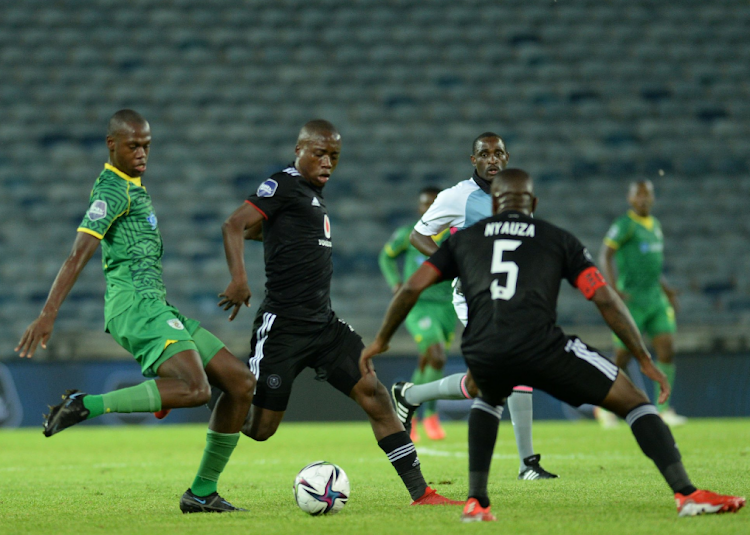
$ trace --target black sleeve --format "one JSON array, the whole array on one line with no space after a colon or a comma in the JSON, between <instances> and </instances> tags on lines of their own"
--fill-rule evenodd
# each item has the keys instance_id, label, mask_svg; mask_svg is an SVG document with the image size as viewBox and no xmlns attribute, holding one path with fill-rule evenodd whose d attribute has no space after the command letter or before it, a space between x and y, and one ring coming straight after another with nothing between
<instances>
[{"instance_id":1,"label":"black sleeve","mask_svg":"<svg viewBox=\"0 0 750 535\"><path fill-rule=\"evenodd\" d=\"M284 173L277 173L272 176L261 183L256 191L247 198L247 202L256 207L266 219L270 219L286 202L291 190L293 189L294 178L289 176Z\"/></svg>"},{"instance_id":2,"label":"black sleeve","mask_svg":"<svg viewBox=\"0 0 750 535\"><path fill-rule=\"evenodd\" d=\"M590 267L596 267L591 255L587 249L576 237L569 233L563 231L564 255L564 276L573 287L576 287L577 278L582 272Z\"/></svg>"},{"instance_id":3,"label":"black sleeve","mask_svg":"<svg viewBox=\"0 0 750 535\"><path fill-rule=\"evenodd\" d=\"M454 236L443 242L439 248L426 262L430 264L438 270L442 276L442 280L451 280L459 276L459 272L453 249L455 245L454 240Z\"/></svg>"}]
</instances>

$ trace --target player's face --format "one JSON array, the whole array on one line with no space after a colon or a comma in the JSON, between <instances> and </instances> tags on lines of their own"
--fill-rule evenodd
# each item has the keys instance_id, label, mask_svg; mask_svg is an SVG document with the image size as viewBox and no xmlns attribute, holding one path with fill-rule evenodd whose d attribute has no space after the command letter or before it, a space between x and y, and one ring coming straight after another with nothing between
<instances>
[{"instance_id":1,"label":"player's face","mask_svg":"<svg viewBox=\"0 0 750 535\"><path fill-rule=\"evenodd\" d=\"M649 215L655 199L653 189L650 183L638 183L631 187L628 197L628 201L636 214L642 217L646 217Z\"/></svg>"},{"instance_id":2,"label":"player's face","mask_svg":"<svg viewBox=\"0 0 750 535\"><path fill-rule=\"evenodd\" d=\"M479 140L476 145L475 152L471 157L471 162L475 167L479 176L484 179L490 181L501 171L504 169L508 162L509 156L501 139L492 137Z\"/></svg>"},{"instance_id":3,"label":"player's face","mask_svg":"<svg viewBox=\"0 0 750 535\"><path fill-rule=\"evenodd\" d=\"M131 124L127 125L115 135L106 137L110 155L110 160L112 165L127 175L133 177L141 177L145 172L150 148L151 136L149 124Z\"/></svg>"},{"instance_id":4,"label":"player's face","mask_svg":"<svg viewBox=\"0 0 750 535\"><path fill-rule=\"evenodd\" d=\"M339 134L326 133L314 136L300 143L295 150L296 156L295 167L303 177L317 187L323 187L330 178L338 163L341 146L341 139Z\"/></svg>"},{"instance_id":5,"label":"player's face","mask_svg":"<svg viewBox=\"0 0 750 535\"><path fill-rule=\"evenodd\" d=\"M424 214L433 203L437 195L438 194L432 193L420 193L419 200L418 209L420 216Z\"/></svg>"}]
</instances>

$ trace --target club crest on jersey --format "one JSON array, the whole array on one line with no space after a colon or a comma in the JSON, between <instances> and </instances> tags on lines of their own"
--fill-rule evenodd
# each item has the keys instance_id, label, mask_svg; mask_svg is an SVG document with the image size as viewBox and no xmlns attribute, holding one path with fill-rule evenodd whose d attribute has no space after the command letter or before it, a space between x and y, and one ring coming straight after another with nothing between
<instances>
[{"instance_id":1,"label":"club crest on jersey","mask_svg":"<svg viewBox=\"0 0 750 535\"><path fill-rule=\"evenodd\" d=\"M180 320L176 318L172 318L174 319L167 320L167 324L171 327L177 330L184 330L184 326Z\"/></svg>"},{"instance_id":2,"label":"club crest on jersey","mask_svg":"<svg viewBox=\"0 0 750 535\"><path fill-rule=\"evenodd\" d=\"M146 218L148 222L151 226L154 231L157 227L158 220L154 212L151 212L149 216Z\"/></svg>"},{"instance_id":3,"label":"club crest on jersey","mask_svg":"<svg viewBox=\"0 0 750 535\"><path fill-rule=\"evenodd\" d=\"M256 193L258 197L264 198L265 197L272 197L275 193L278 187L278 183L272 179L266 179L258 188Z\"/></svg>"},{"instance_id":4,"label":"club crest on jersey","mask_svg":"<svg viewBox=\"0 0 750 535\"><path fill-rule=\"evenodd\" d=\"M106 201L102 200L95 200L91 205L87 213L88 218L92 221L100 220L106 217L107 213L107 205Z\"/></svg>"},{"instance_id":5,"label":"club crest on jersey","mask_svg":"<svg viewBox=\"0 0 750 535\"><path fill-rule=\"evenodd\" d=\"M325 214L324 217L324 229L325 237L328 239L332 238L331 237L331 226L330 221L327 214Z\"/></svg>"}]
</instances>

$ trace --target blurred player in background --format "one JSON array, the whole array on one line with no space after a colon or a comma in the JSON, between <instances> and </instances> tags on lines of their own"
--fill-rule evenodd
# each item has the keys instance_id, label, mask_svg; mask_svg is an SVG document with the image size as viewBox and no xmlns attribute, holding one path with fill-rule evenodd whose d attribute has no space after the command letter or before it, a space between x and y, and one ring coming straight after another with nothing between
<instances>
[{"instance_id":1,"label":"blurred player in background","mask_svg":"<svg viewBox=\"0 0 750 535\"><path fill-rule=\"evenodd\" d=\"M676 330L675 313L678 309L677 292L668 285L663 274L663 259L664 239L659 221L650 214L655 199L653 183L646 180L631 183L628 191L627 200L631 207L627 214L617 219L607 233L599 260L607 281L616 282L614 287L627 306L641 332L649 335L657 356L656 365L668 378L671 388L675 380L674 345L673 336ZM667 402L656 404L660 414L668 425L684 425L688 419L676 413ZM624 370L632 355L619 338L614 336L616 364Z\"/></svg>"},{"instance_id":2,"label":"blurred player in background","mask_svg":"<svg viewBox=\"0 0 750 535\"><path fill-rule=\"evenodd\" d=\"M505 167L509 159L503 140L494 132L484 132L473 141L470 159L474 168L473 176L441 192L434 202L416 225L410 236L411 243L421 252L429 257L439 248L433 238L447 229L462 230L493 214L489 187L492 181ZM540 466L540 455L534 453L532 437L533 404L532 389L526 386L517 386L507 402L513 426L520 461L518 480L552 479L558 477ZM434 399L464 399L476 397L478 393L470 374L454 374L436 382L416 386L409 383L398 383L391 389L399 416L408 428L411 415L422 402ZM454 288L453 303L459 319L465 326L468 320L466 301L456 279ZM499 407L495 414L499 417L503 409Z\"/></svg>"},{"instance_id":3,"label":"blurred player in background","mask_svg":"<svg viewBox=\"0 0 750 535\"><path fill-rule=\"evenodd\" d=\"M331 307L330 286L333 269L332 259L333 235L323 190L338 165L342 138L333 124L323 120L313 120L303 126L297 139L294 162L265 180L226 221L223 226L224 246L231 279L218 305L231 310L229 319L233 321L242 306L250 306L251 295L244 263L244 239L259 239L263 240L266 275L266 295L256 314L248 366L258 381L251 411L242 432L256 441L266 441L275 434L284 416L295 379L302 370L309 367L316 370L318 377L358 403L367 415L378 444L394 467L412 497L413 505L446 505L464 503L446 499L426 485L415 447L395 413L387 391L374 374L361 375L358 362L363 343L360 337L351 326L337 317ZM325 409L326 400L309 400Z\"/></svg>"},{"instance_id":4,"label":"blurred player in background","mask_svg":"<svg viewBox=\"0 0 750 535\"><path fill-rule=\"evenodd\" d=\"M118 343L135 357L145 377L157 377L141 384L100 395L91 395L73 390L64 394L62 403L52 408L44 423L44 435L48 437L82 421L108 413L154 412L203 405L209 400L213 384L223 391L211 416L203 458L193 483L180 499L182 513L246 511L231 505L217 493L217 482L238 442L239 433L252 400L255 379L246 367L225 348L223 343L193 320L185 317L166 301L161 262L163 246L150 196L142 183L150 150L151 134L149 123L134 110L120 110L110 118L106 139L110 158L96 182L90 196L90 207L79 227L72 251L58 273L41 314L26 330L15 350L23 357L32 357L38 345L45 349L60 307L83 269L101 243L104 273L107 284L104 312L106 329Z\"/></svg>"},{"instance_id":5,"label":"blurred player in background","mask_svg":"<svg viewBox=\"0 0 750 535\"><path fill-rule=\"evenodd\" d=\"M433 286L425 291L405 321L405 326L416 342L419 350L419 361L410 381L416 385L441 380L446 360L446 350L454 339L457 317L452 302L452 288L449 282ZM409 237L414 225L406 225L397 229L381 251L378 258L380 269L394 294L399 290L403 282L415 272L427 257L411 245ZM422 404L422 422L426 435L432 440L439 440L445 437L436 409L437 399ZM441 190L436 187L430 186L422 189L419 194L418 209L420 217L426 212ZM419 440L416 418L412 418L411 436L413 443ZM441 243L451 232L447 227L442 233L434 237L436 243ZM399 272L398 259L403 259L403 273Z\"/></svg>"},{"instance_id":6,"label":"blurred player in background","mask_svg":"<svg viewBox=\"0 0 750 535\"><path fill-rule=\"evenodd\" d=\"M491 512L487 485L499 420L495 415L517 383L530 384L576 407L585 402L603 406L627 421L640 448L654 463L673 492L679 516L739 511L746 499L697 489L689 478L671 432L645 394L636 388L619 368L576 336L567 336L556 323L557 300L562 280L566 280L596 305L605 321L637 359L645 375L660 385L659 401L664 401L671 393L666 376L654 365L628 309L598 271L585 247L572 234L544 221L531 217L538 203L530 176L519 168L502 171L492 183L493 216L452 236L418 269L393 298L375 340L362 353L360 364L363 375L371 371L373 357L387 349L390 339L424 289L433 284L459 277L468 305L468 324L462 338L462 352L481 394L469 415L469 495L461 519L466 522L497 520Z\"/></svg>"}]
</instances>

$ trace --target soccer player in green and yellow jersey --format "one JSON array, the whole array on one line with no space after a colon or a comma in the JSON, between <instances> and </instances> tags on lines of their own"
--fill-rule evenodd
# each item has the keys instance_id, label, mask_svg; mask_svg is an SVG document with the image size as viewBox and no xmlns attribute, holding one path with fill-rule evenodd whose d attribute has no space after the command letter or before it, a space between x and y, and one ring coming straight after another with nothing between
<instances>
[{"instance_id":1,"label":"soccer player in green and yellow jersey","mask_svg":"<svg viewBox=\"0 0 750 535\"><path fill-rule=\"evenodd\" d=\"M627 200L631 207L627 214L617 219L612 225L605 238L600 260L606 279L616 282L616 289L627 305L640 331L650 337L657 356L657 365L667 377L671 387L675 380L674 346L673 336L676 330L675 311L678 307L677 292L668 286L663 275L663 235L659 221L650 214L655 199L653 185L650 181L637 181L630 185ZM671 425L680 425L686 423L686 418L676 414L667 401L656 406L665 422ZM615 352L617 364L624 369L631 356L620 340L615 337Z\"/></svg>"},{"instance_id":2,"label":"soccer player in green and yellow jersey","mask_svg":"<svg viewBox=\"0 0 750 535\"><path fill-rule=\"evenodd\" d=\"M425 291L405 321L406 327L417 343L420 355L418 364L410 381L416 385L437 381L443 377L443 370L446 360L445 348L449 347L454 337L457 317L452 302L452 289L449 281L434 286ZM381 271L395 294L401 286L421 265L427 258L411 245L409 237L414 225L407 225L396 230L379 255L379 263ZM436 409L436 400L423 404L423 426L428 437L433 440L439 440L445 437ZM420 191L418 209L420 216L424 214L434 201L441 189L434 187L426 187ZM449 236L450 228L434 238L437 243L441 243ZM417 425L411 425L411 437L413 442L419 441ZM400 274L397 262L397 258L403 258L403 268Z\"/></svg>"},{"instance_id":3,"label":"soccer player in green and yellow jersey","mask_svg":"<svg viewBox=\"0 0 750 535\"><path fill-rule=\"evenodd\" d=\"M161 267L163 245L150 198L142 182L150 150L151 136L149 123L134 110L121 110L110 118L106 140L109 151L109 161L95 183L90 198L90 206L79 227L72 251L58 273L40 316L27 328L16 349L22 357L32 357L38 345L45 349L61 304L101 242L106 286L104 313L106 329L119 344L134 356L148 380L138 385L98 395L91 395L73 390L64 394L62 403L52 408L44 423L44 434L49 437L73 425L106 413L154 412L203 405L210 399L212 384L223 391L211 416L203 458L193 483L179 501L182 513L239 511L217 494L217 482L239 440L239 433L252 401L255 379L247 368L226 349L221 341L194 321L183 316L167 302Z\"/></svg>"}]
</instances>

